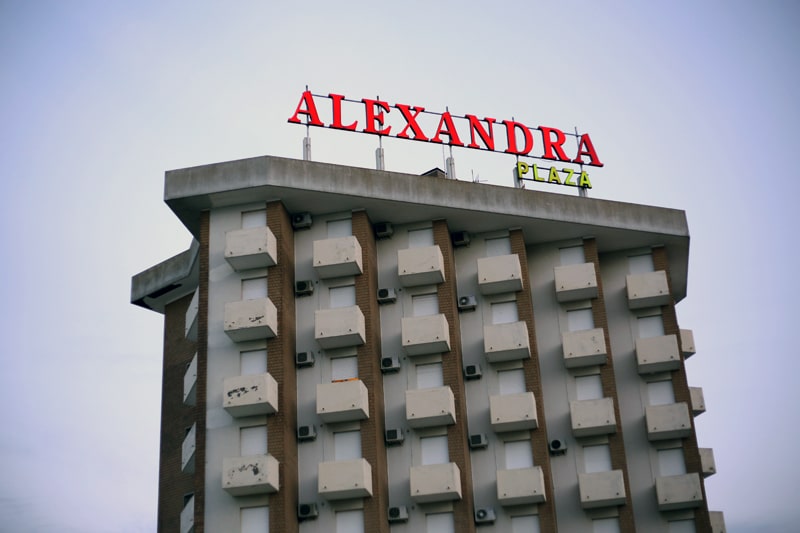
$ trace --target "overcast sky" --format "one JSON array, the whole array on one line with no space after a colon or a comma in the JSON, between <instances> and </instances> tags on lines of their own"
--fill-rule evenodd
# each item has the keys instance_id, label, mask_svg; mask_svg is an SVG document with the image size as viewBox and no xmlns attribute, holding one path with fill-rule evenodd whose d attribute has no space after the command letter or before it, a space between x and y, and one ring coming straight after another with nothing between
<instances>
[{"instance_id":1,"label":"overcast sky","mask_svg":"<svg viewBox=\"0 0 800 533\"><path fill-rule=\"evenodd\" d=\"M162 201L165 170L261 155L301 158L304 127L288 124L306 84L316 93L337 92L356 99L380 95L385 100L473 114L589 132L605 168L592 171L593 197L685 209L692 234L687 298L677 306L680 326L694 330L698 353L686 363L690 385L703 387L708 411L696 420L699 445L714 448L718 473L705 481L710 509L724 511L729 532L789 532L798 522L800 355L796 333L798 310L798 142L800 62L800 8L796 2L435 2L267 2L153 1L119 2L0 0L0 242L3 251L0 297L0 530L12 532L148 532L156 529L162 317L129 304L130 276L188 248L190 236ZM318 129L312 131L314 160L372 167L376 137ZM387 169L418 173L443 164L441 147L389 138L384 142ZM510 186L512 157L455 149L457 176ZM544 192L563 193L563 188L543 185Z\"/></svg>"}]
</instances>

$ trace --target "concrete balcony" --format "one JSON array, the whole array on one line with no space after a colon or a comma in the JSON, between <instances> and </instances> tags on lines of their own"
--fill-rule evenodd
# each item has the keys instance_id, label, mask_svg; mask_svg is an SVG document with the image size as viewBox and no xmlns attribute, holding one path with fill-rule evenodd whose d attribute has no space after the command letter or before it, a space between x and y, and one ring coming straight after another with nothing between
<instances>
[{"instance_id":1,"label":"concrete balcony","mask_svg":"<svg viewBox=\"0 0 800 533\"><path fill-rule=\"evenodd\" d=\"M358 305L350 307L338 308L315 311L315 339L323 349L332 349L363 345L366 339L365 318Z\"/></svg>"},{"instance_id":2,"label":"concrete balcony","mask_svg":"<svg viewBox=\"0 0 800 533\"><path fill-rule=\"evenodd\" d=\"M194 406L196 403L197 368L197 353L195 353L184 374L183 389L183 403L188 406Z\"/></svg>"},{"instance_id":3,"label":"concrete balcony","mask_svg":"<svg viewBox=\"0 0 800 533\"><path fill-rule=\"evenodd\" d=\"M265 268L277 264L277 245L275 236L267 226L256 227L226 232L226 244L224 254L225 259L236 272L258 268Z\"/></svg>"},{"instance_id":4,"label":"concrete balcony","mask_svg":"<svg viewBox=\"0 0 800 533\"><path fill-rule=\"evenodd\" d=\"M406 403L406 417L409 426L413 428L434 427L455 424L456 420L454 396L449 386L411 390L405 391Z\"/></svg>"},{"instance_id":5,"label":"concrete balcony","mask_svg":"<svg viewBox=\"0 0 800 533\"><path fill-rule=\"evenodd\" d=\"M704 399L703 390L701 387L689 387L690 397L690 403L692 415L696 417L705 412L706 410Z\"/></svg>"},{"instance_id":6,"label":"concrete balcony","mask_svg":"<svg viewBox=\"0 0 800 533\"><path fill-rule=\"evenodd\" d=\"M194 525L194 496L191 495L182 510L180 516L180 533L194 533L195 530Z\"/></svg>"},{"instance_id":7,"label":"concrete balcony","mask_svg":"<svg viewBox=\"0 0 800 533\"><path fill-rule=\"evenodd\" d=\"M187 309L185 317L185 335L188 340L193 341L197 341L199 306L199 289L195 290L195 291Z\"/></svg>"},{"instance_id":8,"label":"concrete balcony","mask_svg":"<svg viewBox=\"0 0 800 533\"><path fill-rule=\"evenodd\" d=\"M429 316L402 318L401 327L402 346L406 354L410 356L450 352L450 344L449 325L443 313Z\"/></svg>"},{"instance_id":9,"label":"concrete balcony","mask_svg":"<svg viewBox=\"0 0 800 533\"><path fill-rule=\"evenodd\" d=\"M267 297L258 299L238 301L226 303L224 310L224 332L235 342L239 342L271 338L277 336L277 311L273 303Z\"/></svg>"},{"instance_id":10,"label":"concrete balcony","mask_svg":"<svg viewBox=\"0 0 800 533\"><path fill-rule=\"evenodd\" d=\"M500 505L505 506L540 503L546 501L546 497L543 473L541 467L536 467L497 471L497 497Z\"/></svg>"},{"instance_id":11,"label":"concrete balcony","mask_svg":"<svg viewBox=\"0 0 800 533\"><path fill-rule=\"evenodd\" d=\"M495 432L503 432L538 428L538 422L535 399L532 392L526 392L517 394L499 395L490 396L490 416L492 426Z\"/></svg>"},{"instance_id":12,"label":"concrete balcony","mask_svg":"<svg viewBox=\"0 0 800 533\"><path fill-rule=\"evenodd\" d=\"M402 286L407 287L438 284L445 281L444 260L439 246L435 245L427 247L421 247L398 250L398 276Z\"/></svg>"},{"instance_id":13,"label":"concrete balcony","mask_svg":"<svg viewBox=\"0 0 800 533\"><path fill-rule=\"evenodd\" d=\"M521 268L518 255L514 254L509 255L480 258L477 261L479 291L485 295L522 291L522 277Z\"/></svg>"},{"instance_id":14,"label":"concrete balcony","mask_svg":"<svg viewBox=\"0 0 800 533\"><path fill-rule=\"evenodd\" d=\"M194 473L195 467L196 434L196 424L193 424L191 428L185 436L182 444L181 465L182 472L188 474Z\"/></svg>"},{"instance_id":15,"label":"concrete balcony","mask_svg":"<svg viewBox=\"0 0 800 533\"><path fill-rule=\"evenodd\" d=\"M726 528L724 518L724 513L720 511L709 511L709 516L711 524L711 533L726 533Z\"/></svg>"},{"instance_id":16,"label":"concrete balcony","mask_svg":"<svg viewBox=\"0 0 800 533\"><path fill-rule=\"evenodd\" d=\"M356 237L351 236L313 241L313 266L319 277L325 279L358 275L362 273L362 249Z\"/></svg>"},{"instance_id":17,"label":"concrete balcony","mask_svg":"<svg viewBox=\"0 0 800 533\"><path fill-rule=\"evenodd\" d=\"M716 469L715 460L712 448L699 448L698 451L699 451L701 466L701 472L704 478L716 474Z\"/></svg>"},{"instance_id":18,"label":"concrete balcony","mask_svg":"<svg viewBox=\"0 0 800 533\"><path fill-rule=\"evenodd\" d=\"M687 404L684 401L679 403L653 406L647 406L645 413L648 437L649 441L683 438L688 437L691 433L691 421Z\"/></svg>"},{"instance_id":19,"label":"concrete balcony","mask_svg":"<svg viewBox=\"0 0 800 533\"><path fill-rule=\"evenodd\" d=\"M222 476L222 488L233 496L242 496L274 493L279 490L279 462L272 455L257 455L242 457L227 457L223 459Z\"/></svg>"},{"instance_id":20,"label":"concrete balcony","mask_svg":"<svg viewBox=\"0 0 800 533\"><path fill-rule=\"evenodd\" d=\"M667 511L696 508L702 504L703 499L700 478L698 474L692 473L683 475L656 477L656 492L659 511Z\"/></svg>"},{"instance_id":21,"label":"concrete balcony","mask_svg":"<svg viewBox=\"0 0 800 533\"><path fill-rule=\"evenodd\" d=\"M362 380L355 379L346 381L322 384L317 384L316 413L325 423L340 422L367 419L369 414L368 391Z\"/></svg>"},{"instance_id":22,"label":"concrete balcony","mask_svg":"<svg viewBox=\"0 0 800 533\"><path fill-rule=\"evenodd\" d=\"M579 474L579 489L581 505L584 509L615 506L625 504L626 496L624 479L622 470L612 470L612 471L583 474Z\"/></svg>"},{"instance_id":23,"label":"concrete balcony","mask_svg":"<svg viewBox=\"0 0 800 533\"><path fill-rule=\"evenodd\" d=\"M665 271L656 271L645 273L628 275L626 279L628 305L630 309L635 309L660 306L669 304L671 300Z\"/></svg>"},{"instance_id":24,"label":"concrete balcony","mask_svg":"<svg viewBox=\"0 0 800 533\"><path fill-rule=\"evenodd\" d=\"M681 347L684 358L687 358L696 353L693 331L688 329L679 329L680 333Z\"/></svg>"},{"instance_id":25,"label":"concrete balcony","mask_svg":"<svg viewBox=\"0 0 800 533\"><path fill-rule=\"evenodd\" d=\"M411 500L417 503L427 503L460 500L462 496L460 473L458 466L454 463L439 464L410 467L410 480Z\"/></svg>"},{"instance_id":26,"label":"concrete balcony","mask_svg":"<svg viewBox=\"0 0 800 533\"><path fill-rule=\"evenodd\" d=\"M524 321L521 321L512 323L484 326L484 350L487 361L492 363L506 361L530 358L530 346L527 326Z\"/></svg>"},{"instance_id":27,"label":"concrete balcony","mask_svg":"<svg viewBox=\"0 0 800 533\"><path fill-rule=\"evenodd\" d=\"M607 355L604 331L602 328L562 333L562 345L565 367L570 368L574 368L604 364L607 362Z\"/></svg>"},{"instance_id":28,"label":"concrete balcony","mask_svg":"<svg viewBox=\"0 0 800 533\"><path fill-rule=\"evenodd\" d=\"M272 414L278 411L278 385L275 379L268 373L238 376L225 379L223 385L223 407L232 417L241 417Z\"/></svg>"},{"instance_id":29,"label":"concrete balcony","mask_svg":"<svg viewBox=\"0 0 800 533\"><path fill-rule=\"evenodd\" d=\"M601 398L603 399L570 401L570 412L573 435L576 437L584 437L600 435L604 435L616 433L616 425L613 398Z\"/></svg>"},{"instance_id":30,"label":"concrete balcony","mask_svg":"<svg viewBox=\"0 0 800 533\"><path fill-rule=\"evenodd\" d=\"M598 285L594 262L571 265L554 267L556 297L559 302L569 302L594 298L598 297Z\"/></svg>"},{"instance_id":31,"label":"concrete balcony","mask_svg":"<svg viewBox=\"0 0 800 533\"><path fill-rule=\"evenodd\" d=\"M676 335L666 335L657 337L643 338L636 339L636 355L638 371L640 374L644 374L675 370L680 368L681 360Z\"/></svg>"},{"instance_id":32,"label":"concrete balcony","mask_svg":"<svg viewBox=\"0 0 800 533\"><path fill-rule=\"evenodd\" d=\"M320 496L328 500L336 500L371 497L373 492L372 483L371 466L365 458L351 460L323 462L318 464L318 492Z\"/></svg>"}]
</instances>

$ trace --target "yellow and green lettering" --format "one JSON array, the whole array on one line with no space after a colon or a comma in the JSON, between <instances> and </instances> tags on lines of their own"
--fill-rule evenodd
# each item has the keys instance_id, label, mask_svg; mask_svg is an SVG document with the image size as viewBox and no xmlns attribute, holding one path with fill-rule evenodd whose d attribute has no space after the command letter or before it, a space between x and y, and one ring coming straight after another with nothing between
<instances>
[{"instance_id":1,"label":"yellow and green lettering","mask_svg":"<svg viewBox=\"0 0 800 533\"><path fill-rule=\"evenodd\" d=\"M522 179L523 175L526 174L529 170L529 165L526 163L518 160L517 165L517 175L518 179Z\"/></svg>"},{"instance_id":2,"label":"yellow and green lettering","mask_svg":"<svg viewBox=\"0 0 800 533\"><path fill-rule=\"evenodd\" d=\"M564 185L573 186L577 186L577 184L576 183L572 181L573 173L574 175L574 170L569 168L563 168L562 171L563 172L567 173L567 175L564 182Z\"/></svg>"},{"instance_id":3,"label":"yellow and green lettering","mask_svg":"<svg viewBox=\"0 0 800 533\"><path fill-rule=\"evenodd\" d=\"M561 182L556 167L550 167L548 183L554 183L561 184Z\"/></svg>"},{"instance_id":4,"label":"yellow and green lettering","mask_svg":"<svg viewBox=\"0 0 800 533\"><path fill-rule=\"evenodd\" d=\"M579 182L578 187L592 188L592 185L588 175L585 171L582 171L579 178Z\"/></svg>"},{"instance_id":5,"label":"yellow and green lettering","mask_svg":"<svg viewBox=\"0 0 800 533\"><path fill-rule=\"evenodd\" d=\"M538 175L538 168L536 164L532 164L533 176L533 180L536 181L544 182L545 180Z\"/></svg>"}]
</instances>

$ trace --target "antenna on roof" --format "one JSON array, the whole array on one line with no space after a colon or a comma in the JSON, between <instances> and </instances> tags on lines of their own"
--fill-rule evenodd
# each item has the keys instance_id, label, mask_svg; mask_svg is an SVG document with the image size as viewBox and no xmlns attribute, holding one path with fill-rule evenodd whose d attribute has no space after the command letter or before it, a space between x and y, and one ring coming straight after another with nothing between
<instances>
[{"instance_id":1,"label":"antenna on roof","mask_svg":"<svg viewBox=\"0 0 800 533\"><path fill-rule=\"evenodd\" d=\"M382 146L382 135L378 134L379 145L375 152L376 166L376 170L385 170L385 165L384 152ZM376 98L377 101L381 101L379 95L377 95Z\"/></svg>"},{"instance_id":2,"label":"antenna on roof","mask_svg":"<svg viewBox=\"0 0 800 533\"><path fill-rule=\"evenodd\" d=\"M303 160L310 161L311 159L311 142L310 133L309 116L310 115L306 114L306 136L303 141ZM308 85L306 85L304 90L308 91Z\"/></svg>"},{"instance_id":3,"label":"antenna on roof","mask_svg":"<svg viewBox=\"0 0 800 533\"><path fill-rule=\"evenodd\" d=\"M445 163L445 170L447 178L455 180L456 176L455 165L452 150L452 137L450 137L449 148L449 157L446 158ZM446 106L446 110L449 114L449 106Z\"/></svg>"}]
</instances>

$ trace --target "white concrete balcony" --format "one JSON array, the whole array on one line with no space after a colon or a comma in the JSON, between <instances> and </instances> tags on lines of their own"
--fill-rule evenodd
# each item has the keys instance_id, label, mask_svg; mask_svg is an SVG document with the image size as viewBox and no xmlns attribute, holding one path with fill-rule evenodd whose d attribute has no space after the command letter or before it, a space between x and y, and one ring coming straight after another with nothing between
<instances>
[{"instance_id":1,"label":"white concrete balcony","mask_svg":"<svg viewBox=\"0 0 800 533\"><path fill-rule=\"evenodd\" d=\"M570 412L573 435L576 437L584 437L600 435L604 435L616 433L616 422L614 408L613 398L602 398L591 400L580 400L570 402Z\"/></svg>"},{"instance_id":2,"label":"white concrete balcony","mask_svg":"<svg viewBox=\"0 0 800 533\"><path fill-rule=\"evenodd\" d=\"M196 403L197 368L197 353L195 353L184 374L183 387L183 404L190 406L194 406Z\"/></svg>"},{"instance_id":3,"label":"white concrete balcony","mask_svg":"<svg viewBox=\"0 0 800 533\"><path fill-rule=\"evenodd\" d=\"M456 420L454 394L448 385L443 387L409 390L405 391L406 403L406 417L409 426L413 428L434 427L455 424Z\"/></svg>"},{"instance_id":4,"label":"white concrete balcony","mask_svg":"<svg viewBox=\"0 0 800 533\"><path fill-rule=\"evenodd\" d=\"M696 353L693 331L688 329L680 329L679 332L680 332L681 346L684 358L687 358Z\"/></svg>"},{"instance_id":5,"label":"white concrete balcony","mask_svg":"<svg viewBox=\"0 0 800 533\"><path fill-rule=\"evenodd\" d=\"M222 488L233 496L242 496L274 493L279 490L279 461L270 455L255 455L257 456L233 457L223 458L222 477Z\"/></svg>"},{"instance_id":6,"label":"white concrete balcony","mask_svg":"<svg viewBox=\"0 0 800 533\"><path fill-rule=\"evenodd\" d=\"M540 466L536 467L497 471L497 497L500 505L505 506L540 503L546 501L546 497L543 472Z\"/></svg>"},{"instance_id":7,"label":"white concrete balcony","mask_svg":"<svg viewBox=\"0 0 800 533\"><path fill-rule=\"evenodd\" d=\"M691 423L688 406L684 401L679 403L653 406L647 406L645 413L648 437L649 441L683 438L688 437L691 433Z\"/></svg>"},{"instance_id":8,"label":"white concrete balcony","mask_svg":"<svg viewBox=\"0 0 800 533\"><path fill-rule=\"evenodd\" d=\"M445 281L445 275L443 255L438 245L426 247L420 247L398 250L398 275L401 285L405 287L410 287L424 285L434 285Z\"/></svg>"},{"instance_id":9,"label":"white concrete balcony","mask_svg":"<svg viewBox=\"0 0 800 533\"><path fill-rule=\"evenodd\" d=\"M278 411L278 385L275 379L268 373L232 377L225 379L223 383L223 407L232 417L241 417L272 414Z\"/></svg>"},{"instance_id":10,"label":"white concrete balcony","mask_svg":"<svg viewBox=\"0 0 800 533\"><path fill-rule=\"evenodd\" d=\"M460 470L455 463L438 464L410 467L410 480L411 500L417 503L427 503L460 500L462 496Z\"/></svg>"},{"instance_id":11,"label":"white concrete balcony","mask_svg":"<svg viewBox=\"0 0 800 533\"><path fill-rule=\"evenodd\" d=\"M427 316L402 318L401 325L402 346L406 354L410 356L450 352L450 344L449 325L444 314Z\"/></svg>"},{"instance_id":12,"label":"white concrete balcony","mask_svg":"<svg viewBox=\"0 0 800 533\"><path fill-rule=\"evenodd\" d=\"M680 367L681 362L677 339L676 335L666 335L662 336L636 339L636 355L638 371L640 374L644 374L675 370Z\"/></svg>"},{"instance_id":13,"label":"white concrete balcony","mask_svg":"<svg viewBox=\"0 0 800 533\"><path fill-rule=\"evenodd\" d=\"M495 432L504 432L537 428L538 426L535 398L532 392L501 395L490 396L490 416L492 426Z\"/></svg>"},{"instance_id":14,"label":"white concrete balcony","mask_svg":"<svg viewBox=\"0 0 800 533\"><path fill-rule=\"evenodd\" d=\"M486 358L488 362L498 362L530 358L530 346L527 325L524 321L520 321L512 323L484 326L484 349Z\"/></svg>"},{"instance_id":15,"label":"white concrete balcony","mask_svg":"<svg viewBox=\"0 0 800 533\"><path fill-rule=\"evenodd\" d=\"M356 237L352 236L341 237L313 241L313 267L321 279L325 279L358 275L363 272L362 263L362 249Z\"/></svg>"},{"instance_id":16,"label":"white concrete balcony","mask_svg":"<svg viewBox=\"0 0 800 533\"><path fill-rule=\"evenodd\" d=\"M635 309L660 306L669 304L671 300L665 271L661 270L640 274L632 274L627 276L626 280L628 303L629 309Z\"/></svg>"},{"instance_id":17,"label":"white concrete balcony","mask_svg":"<svg viewBox=\"0 0 800 533\"><path fill-rule=\"evenodd\" d=\"M182 472L187 474L194 473L195 467L195 460L196 442L197 438L196 433L196 424L193 424L189 431L185 435L182 445L181 461L181 466Z\"/></svg>"},{"instance_id":18,"label":"white concrete balcony","mask_svg":"<svg viewBox=\"0 0 800 533\"><path fill-rule=\"evenodd\" d=\"M574 368L604 364L607 362L607 352L604 331L601 327L594 329L569 332L562 333L562 345L565 367L570 368Z\"/></svg>"},{"instance_id":19,"label":"white concrete balcony","mask_svg":"<svg viewBox=\"0 0 800 533\"><path fill-rule=\"evenodd\" d=\"M610 470L612 471L579 474L579 489L581 505L584 509L615 506L625 504L626 496L624 479L622 470Z\"/></svg>"},{"instance_id":20,"label":"white concrete balcony","mask_svg":"<svg viewBox=\"0 0 800 533\"><path fill-rule=\"evenodd\" d=\"M267 226L256 227L226 232L226 244L224 254L225 259L234 270L240 271L273 266L277 263L277 245L275 236Z\"/></svg>"},{"instance_id":21,"label":"white concrete balcony","mask_svg":"<svg viewBox=\"0 0 800 533\"><path fill-rule=\"evenodd\" d=\"M368 419L369 413L368 390L362 381L357 379L317 385L316 410L318 416L326 423Z\"/></svg>"},{"instance_id":22,"label":"white concrete balcony","mask_svg":"<svg viewBox=\"0 0 800 533\"><path fill-rule=\"evenodd\" d=\"M659 511L667 511L696 508L702 504L703 499L700 478L697 472L683 475L656 477L656 492Z\"/></svg>"},{"instance_id":23,"label":"white concrete balcony","mask_svg":"<svg viewBox=\"0 0 800 533\"><path fill-rule=\"evenodd\" d=\"M701 472L704 478L716 474L716 469L715 460L712 448L699 448L699 452L701 465Z\"/></svg>"},{"instance_id":24,"label":"white concrete balcony","mask_svg":"<svg viewBox=\"0 0 800 533\"><path fill-rule=\"evenodd\" d=\"M598 294L598 285L594 262L579 264L554 267L555 285L557 300L562 303L567 302L597 298Z\"/></svg>"},{"instance_id":25,"label":"white concrete balcony","mask_svg":"<svg viewBox=\"0 0 800 533\"><path fill-rule=\"evenodd\" d=\"M521 291L523 286L522 281L522 274L518 254L478 258L477 263L479 291L485 295L507 293Z\"/></svg>"},{"instance_id":26,"label":"white concrete balcony","mask_svg":"<svg viewBox=\"0 0 800 533\"><path fill-rule=\"evenodd\" d=\"M185 317L185 335L188 340L193 341L197 341L199 306L199 289L195 290L195 291L187 309Z\"/></svg>"},{"instance_id":27,"label":"white concrete balcony","mask_svg":"<svg viewBox=\"0 0 800 533\"><path fill-rule=\"evenodd\" d=\"M247 300L226 303L224 310L224 332L235 342L239 342L271 338L277 336L277 311L273 303L267 298Z\"/></svg>"},{"instance_id":28,"label":"white concrete balcony","mask_svg":"<svg viewBox=\"0 0 800 533\"><path fill-rule=\"evenodd\" d=\"M373 496L371 466L365 458L351 460L323 462L318 464L318 492L320 496L328 500L337 500L368 497Z\"/></svg>"},{"instance_id":29,"label":"white concrete balcony","mask_svg":"<svg viewBox=\"0 0 800 533\"><path fill-rule=\"evenodd\" d=\"M691 411L693 416L698 416L706 411L704 399L703 390L701 387L689 387Z\"/></svg>"},{"instance_id":30,"label":"white concrete balcony","mask_svg":"<svg viewBox=\"0 0 800 533\"><path fill-rule=\"evenodd\" d=\"M194 525L194 496L191 495L182 510L180 516L180 533L194 533L195 530Z\"/></svg>"},{"instance_id":31,"label":"white concrete balcony","mask_svg":"<svg viewBox=\"0 0 800 533\"><path fill-rule=\"evenodd\" d=\"M725 524L724 517L724 513L720 511L709 511L709 516L711 524L711 533L726 533L727 530Z\"/></svg>"},{"instance_id":32,"label":"white concrete balcony","mask_svg":"<svg viewBox=\"0 0 800 533\"><path fill-rule=\"evenodd\" d=\"M363 314L358 306L345 307L315 311L315 339L323 349L332 349L363 345L366 338L365 319Z\"/></svg>"}]
</instances>

